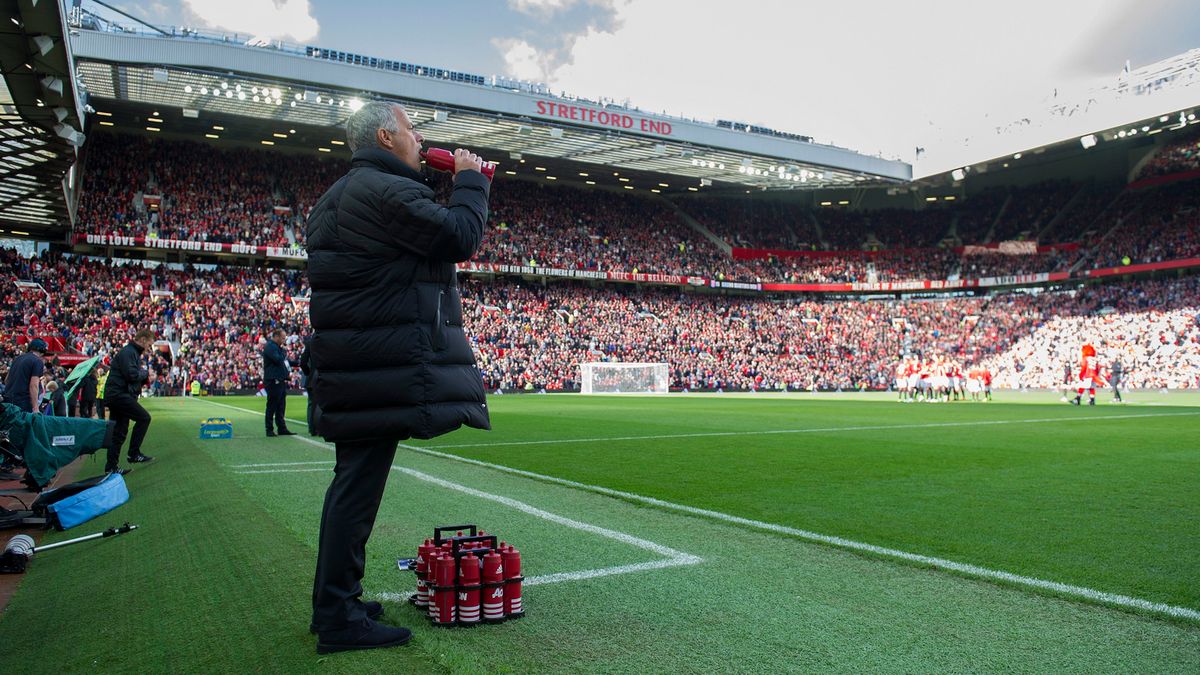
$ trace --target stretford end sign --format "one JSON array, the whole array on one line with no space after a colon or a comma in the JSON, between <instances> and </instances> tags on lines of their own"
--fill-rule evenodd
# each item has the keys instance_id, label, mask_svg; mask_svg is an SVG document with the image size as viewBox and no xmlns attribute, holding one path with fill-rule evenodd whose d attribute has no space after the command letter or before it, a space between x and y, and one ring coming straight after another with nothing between
<instances>
[{"instance_id":1,"label":"stretford end sign","mask_svg":"<svg viewBox=\"0 0 1200 675\"><path fill-rule=\"evenodd\" d=\"M607 128L617 129L670 137L674 132L670 122L634 115L619 111L610 111L602 108L544 100L536 100L535 107L536 115L552 118L580 122Z\"/></svg>"}]
</instances>

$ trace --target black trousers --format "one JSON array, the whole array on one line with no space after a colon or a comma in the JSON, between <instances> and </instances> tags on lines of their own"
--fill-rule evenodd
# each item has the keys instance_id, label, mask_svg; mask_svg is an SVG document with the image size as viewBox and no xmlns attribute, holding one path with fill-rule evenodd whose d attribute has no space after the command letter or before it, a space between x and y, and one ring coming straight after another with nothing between
<instances>
[{"instance_id":1,"label":"black trousers","mask_svg":"<svg viewBox=\"0 0 1200 675\"><path fill-rule=\"evenodd\" d=\"M316 416L317 406L311 390L309 390L307 398L307 417L308 433L311 435L319 435L319 431L316 424L317 414Z\"/></svg>"},{"instance_id":2,"label":"black trousers","mask_svg":"<svg viewBox=\"0 0 1200 675\"><path fill-rule=\"evenodd\" d=\"M106 400L111 419L115 424L112 446L110 450L110 464L114 464L128 433L128 426L131 419L134 423L134 427L131 435L127 455L131 457L141 454L141 446L151 422L151 415L131 396L125 395L112 397Z\"/></svg>"},{"instance_id":3,"label":"black trousers","mask_svg":"<svg viewBox=\"0 0 1200 675\"><path fill-rule=\"evenodd\" d=\"M96 398L96 413L97 419L106 419L106 404L104 398Z\"/></svg>"},{"instance_id":4,"label":"black trousers","mask_svg":"<svg viewBox=\"0 0 1200 675\"><path fill-rule=\"evenodd\" d=\"M365 610L359 598L363 592L361 584L365 568L365 548L373 527L395 453L398 440L376 440L336 443L335 475L326 493L320 527L318 556L313 592L313 624L319 632L336 630L366 618Z\"/></svg>"},{"instance_id":5,"label":"black trousers","mask_svg":"<svg viewBox=\"0 0 1200 675\"><path fill-rule=\"evenodd\" d=\"M267 401L265 419L266 431L269 433L273 431L272 425L273 421L276 430L283 431L287 429L285 417L287 386L287 380L265 380L265 388L267 395Z\"/></svg>"},{"instance_id":6,"label":"black trousers","mask_svg":"<svg viewBox=\"0 0 1200 675\"><path fill-rule=\"evenodd\" d=\"M79 406L79 416L88 419L92 418L93 413L96 400L94 399L85 399L80 399Z\"/></svg>"}]
</instances>

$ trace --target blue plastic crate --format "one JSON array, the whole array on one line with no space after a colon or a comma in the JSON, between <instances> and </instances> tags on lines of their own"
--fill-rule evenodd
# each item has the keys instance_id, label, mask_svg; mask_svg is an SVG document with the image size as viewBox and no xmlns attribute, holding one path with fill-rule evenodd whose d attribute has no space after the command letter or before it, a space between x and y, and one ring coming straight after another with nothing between
<instances>
[{"instance_id":1,"label":"blue plastic crate","mask_svg":"<svg viewBox=\"0 0 1200 675\"><path fill-rule=\"evenodd\" d=\"M200 424L199 439L233 439L233 425L232 421L226 418L213 418L207 419Z\"/></svg>"}]
</instances>

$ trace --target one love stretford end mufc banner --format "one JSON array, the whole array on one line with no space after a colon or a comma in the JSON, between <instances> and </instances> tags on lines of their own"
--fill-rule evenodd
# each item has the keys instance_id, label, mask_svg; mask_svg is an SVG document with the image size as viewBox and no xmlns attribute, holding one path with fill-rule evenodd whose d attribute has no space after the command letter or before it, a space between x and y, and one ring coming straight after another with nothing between
<instances>
[{"instance_id":1,"label":"one love stretford end mufc banner","mask_svg":"<svg viewBox=\"0 0 1200 675\"><path fill-rule=\"evenodd\" d=\"M554 268L530 265L467 262L459 264L458 270L469 273L508 274L681 286L705 286L715 288L746 291L841 293L955 290L1007 286L1036 285L1073 278L1068 272L1056 272L968 279L914 280L883 282L816 283L769 283L729 281L698 276ZM72 240L77 244L239 255L280 259L303 260L308 257L302 248L263 246L247 244L191 241L111 234L76 234ZM1200 267L1200 257L1177 260L1090 270L1076 275L1082 279L1179 268Z\"/></svg>"}]
</instances>

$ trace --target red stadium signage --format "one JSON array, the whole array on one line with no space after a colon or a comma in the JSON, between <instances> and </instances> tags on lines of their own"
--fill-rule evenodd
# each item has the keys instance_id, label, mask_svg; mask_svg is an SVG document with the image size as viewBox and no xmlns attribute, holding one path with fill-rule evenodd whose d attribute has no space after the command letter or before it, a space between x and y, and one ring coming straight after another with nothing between
<instances>
[{"instance_id":1,"label":"red stadium signage","mask_svg":"<svg viewBox=\"0 0 1200 675\"><path fill-rule=\"evenodd\" d=\"M1163 270L1200 267L1200 258L1188 258L1162 262L1094 269L1086 271L1087 276L1092 278Z\"/></svg>"},{"instance_id":2,"label":"red stadium signage","mask_svg":"<svg viewBox=\"0 0 1200 675\"><path fill-rule=\"evenodd\" d=\"M891 292L928 290L932 291L1007 286L1035 285L1053 281L1060 281L1068 279L1070 275L1066 272L1032 274L972 279L932 280L918 280L891 282L878 282L787 284L789 283L761 284L761 290L776 292L817 292L834 293L857 292Z\"/></svg>"},{"instance_id":3,"label":"red stadium signage","mask_svg":"<svg viewBox=\"0 0 1200 675\"><path fill-rule=\"evenodd\" d=\"M569 104L550 100L540 99L535 102L536 114L544 117L581 122L602 127L666 136L673 135L673 128L670 122L636 115L578 104Z\"/></svg>"}]
</instances>

